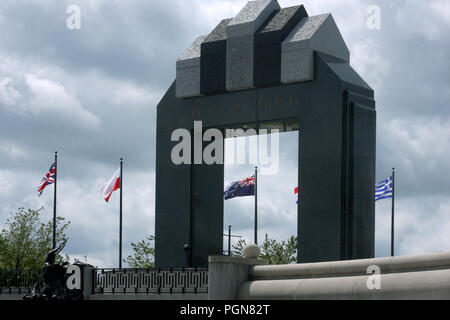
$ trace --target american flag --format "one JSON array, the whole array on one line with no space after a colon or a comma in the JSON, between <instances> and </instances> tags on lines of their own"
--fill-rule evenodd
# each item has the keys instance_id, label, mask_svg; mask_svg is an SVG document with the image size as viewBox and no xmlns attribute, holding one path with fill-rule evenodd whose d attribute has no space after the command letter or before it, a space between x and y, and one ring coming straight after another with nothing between
<instances>
[{"instance_id":1,"label":"american flag","mask_svg":"<svg viewBox=\"0 0 450 320\"><path fill-rule=\"evenodd\" d=\"M54 183L55 175L55 163L53 163L50 168L41 181L39 187L38 185L37 191L39 192L39 196L41 195L46 186L51 184Z\"/></svg>"}]
</instances>

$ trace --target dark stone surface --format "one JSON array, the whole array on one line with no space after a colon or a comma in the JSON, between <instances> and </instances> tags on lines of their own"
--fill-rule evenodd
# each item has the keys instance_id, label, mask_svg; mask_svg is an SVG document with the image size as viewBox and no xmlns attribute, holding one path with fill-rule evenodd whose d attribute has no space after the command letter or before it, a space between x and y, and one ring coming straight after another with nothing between
<instances>
[{"instance_id":1,"label":"dark stone surface","mask_svg":"<svg viewBox=\"0 0 450 320\"><path fill-rule=\"evenodd\" d=\"M225 91L226 87L226 27L232 19L226 19L221 21L211 33L207 37L201 45L201 66L200 70L201 74L200 87L200 92L204 94Z\"/></svg>"},{"instance_id":2,"label":"dark stone surface","mask_svg":"<svg viewBox=\"0 0 450 320\"><path fill-rule=\"evenodd\" d=\"M170 138L173 130L180 128L193 129L194 120L203 120L203 128L230 128L240 124L252 124L283 119L298 121L300 129L299 142L299 165L298 176L300 188L298 211L299 262L309 262L369 258L374 256L375 222L374 192L375 164L375 130L376 112L373 92L346 62L321 54L315 54L314 77L313 81L183 99L176 99L174 83L157 107L156 193L155 201L156 263L157 267L185 267L187 262L183 247L186 243L192 247L192 267L206 267L207 255L220 254L223 242L223 165L176 165L171 162L171 149L179 142L172 142Z\"/></svg>"},{"instance_id":3,"label":"dark stone surface","mask_svg":"<svg viewBox=\"0 0 450 320\"><path fill-rule=\"evenodd\" d=\"M254 82L255 86L265 86L280 83L281 77L281 42L285 39L295 26L299 23L301 19L308 16L305 9L302 5L280 9L273 13L259 29L255 34L254 51Z\"/></svg>"},{"instance_id":4,"label":"dark stone surface","mask_svg":"<svg viewBox=\"0 0 450 320\"><path fill-rule=\"evenodd\" d=\"M191 210L191 231L192 258L193 266L208 266L208 256L215 255L221 255L223 250L223 204L223 195L224 165L192 165L192 187ZM205 238L201 237L204 233L208 238L208 244L205 243Z\"/></svg>"}]
</instances>

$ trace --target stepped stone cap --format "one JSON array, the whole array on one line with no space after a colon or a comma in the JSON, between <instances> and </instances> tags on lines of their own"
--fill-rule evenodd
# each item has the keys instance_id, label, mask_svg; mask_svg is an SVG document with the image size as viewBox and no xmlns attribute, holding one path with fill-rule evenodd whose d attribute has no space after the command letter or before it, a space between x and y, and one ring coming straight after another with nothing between
<instances>
[{"instance_id":1,"label":"stepped stone cap","mask_svg":"<svg viewBox=\"0 0 450 320\"><path fill-rule=\"evenodd\" d=\"M308 81L313 80L313 61L314 51L321 52L337 58L349 63L350 59L350 53L341 35L331 14L321 15L303 18L299 24L295 27L282 43L281 83L286 83Z\"/></svg>"},{"instance_id":2,"label":"stepped stone cap","mask_svg":"<svg viewBox=\"0 0 450 320\"><path fill-rule=\"evenodd\" d=\"M314 80L314 60L315 52L322 53L338 59L344 63L350 63L350 53L331 14L325 14L309 17L302 5L295 6L281 9L277 0L250 0L239 13L233 18L222 20L209 35L198 37L186 51L181 55L176 64L176 98L186 98L209 94L247 89L261 86L310 81Z\"/></svg>"},{"instance_id":3,"label":"stepped stone cap","mask_svg":"<svg viewBox=\"0 0 450 320\"><path fill-rule=\"evenodd\" d=\"M201 63L200 70L201 74L200 85L200 90L202 94L208 94L226 91L225 77L226 79L226 47L227 39L226 26L233 20L230 18L221 21L206 38L201 45Z\"/></svg>"},{"instance_id":4,"label":"stepped stone cap","mask_svg":"<svg viewBox=\"0 0 450 320\"><path fill-rule=\"evenodd\" d=\"M248 35L253 35L256 31L273 12L281 8L276 0L257 0L255 1L249 1L244 7L228 25L227 28L227 33L228 37L238 37Z\"/></svg>"},{"instance_id":5,"label":"stepped stone cap","mask_svg":"<svg viewBox=\"0 0 450 320\"><path fill-rule=\"evenodd\" d=\"M294 6L280 9L273 13L272 17L263 24L258 31L258 33L266 33L271 32L278 31L284 28L289 21L297 12L297 11L302 9L303 5L297 5L299 6Z\"/></svg>"},{"instance_id":6,"label":"stepped stone cap","mask_svg":"<svg viewBox=\"0 0 450 320\"><path fill-rule=\"evenodd\" d=\"M225 19L221 21L205 39L203 43L205 43L217 41L223 41L227 39L227 29L226 29L229 24L233 19L231 18L229 19Z\"/></svg>"},{"instance_id":7,"label":"stepped stone cap","mask_svg":"<svg viewBox=\"0 0 450 320\"><path fill-rule=\"evenodd\" d=\"M254 34L272 14L275 10L279 10L280 6L276 0L259 0L257 1L249 1L246 5L227 26L226 68L226 89L229 91L240 90L254 87Z\"/></svg>"},{"instance_id":8,"label":"stepped stone cap","mask_svg":"<svg viewBox=\"0 0 450 320\"><path fill-rule=\"evenodd\" d=\"M323 14L315 16L303 18L299 24L295 27L283 42L283 47L288 50L303 49L314 49L341 59L349 63L350 53L343 39L331 14Z\"/></svg>"},{"instance_id":9,"label":"stepped stone cap","mask_svg":"<svg viewBox=\"0 0 450 320\"><path fill-rule=\"evenodd\" d=\"M308 15L303 5L298 5L277 10L271 15L257 31L254 36L254 40L253 83L255 87L278 84L281 82L281 43L289 34L292 30L302 19Z\"/></svg>"},{"instance_id":10,"label":"stepped stone cap","mask_svg":"<svg viewBox=\"0 0 450 320\"><path fill-rule=\"evenodd\" d=\"M290 35L286 38L285 42L295 42L305 40L310 40L329 15L330 14L323 14L321 15L313 16L305 18L291 31Z\"/></svg>"},{"instance_id":11,"label":"stepped stone cap","mask_svg":"<svg viewBox=\"0 0 450 320\"><path fill-rule=\"evenodd\" d=\"M199 36L191 45L180 57L177 61L177 64L181 66L191 66L196 64L196 58L197 60L200 56L200 49L201 43L205 40L206 36L204 34L203 36Z\"/></svg>"},{"instance_id":12,"label":"stepped stone cap","mask_svg":"<svg viewBox=\"0 0 450 320\"><path fill-rule=\"evenodd\" d=\"M177 80L176 85L176 97L188 97L200 95L200 60L201 44L207 36L204 35L197 38L192 44L181 56L176 63L176 76Z\"/></svg>"}]
</instances>

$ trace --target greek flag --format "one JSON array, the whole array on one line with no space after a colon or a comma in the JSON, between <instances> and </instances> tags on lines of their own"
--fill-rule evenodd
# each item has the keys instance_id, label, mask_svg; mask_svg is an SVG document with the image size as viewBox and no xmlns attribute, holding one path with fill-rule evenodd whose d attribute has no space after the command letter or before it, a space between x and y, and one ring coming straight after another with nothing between
<instances>
[{"instance_id":1,"label":"greek flag","mask_svg":"<svg viewBox=\"0 0 450 320\"><path fill-rule=\"evenodd\" d=\"M383 180L376 184L375 189L375 201L388 198L392 198L392 188L393 178L391 175L390 177Z\"/></svg>"}]
</instances>

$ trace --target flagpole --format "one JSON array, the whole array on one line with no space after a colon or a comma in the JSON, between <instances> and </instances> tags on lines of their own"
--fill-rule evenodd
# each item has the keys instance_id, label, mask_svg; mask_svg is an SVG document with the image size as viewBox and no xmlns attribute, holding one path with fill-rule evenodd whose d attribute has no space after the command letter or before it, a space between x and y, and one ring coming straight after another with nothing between
<instances>
[{"instance_id":1,"label":"flagpole","mask_svg":"<svg viewBox=\"0 0 450 320\"><path fill-rule=\"evenodd\" d=\"M120 213L119 232L119 267L121 270L122 266L122 199L123 171L123 158L120 158L120 181L119 179L120 185Z\"/></svg>"},{"instance_id":2,"label":"flagpole","mask_svg":"<svg viewBox=\"0 0 450 320\"><path fill-rule=\"evenodd\" d=\"M394 209L395 191L395 168L393 168L392 171L392 203L391 222L391 255L393 258L394 254Z\"/></svg>"},{"instance_id":3,"label":"flagpole","mask_svg":"<svg viewBox=\"0 0 450 320\"><path fill-rule=\"evenodd\" d=\"M255 167L255 187L254 191L255 197L255 208L254 231L254 240L256 245L257 243L257 167Z\"/></svg>"},{"instance_id":4,"label":"flagpole","mask_svg":"<svg viewBox=\"0 0 450 320\"><path fill-rule=\"evenodd\" d=\"M228 227L228 256L231 256L231 230L232 226L230 224Z\"/></svg>"},{"instance_id":5,"label":"flagpole","mask_svg":"<svg viewBox=\"0 0 450 320\"><path fill-rule=\"evenodd\" d=\"M52 248L55 249L56 247L56 207L57 187L57 151L55 151L55 160L54 162L55 166L54 185L54 194L53 213L53 231L52 244Z\"/></svg>"}]
</instances>

